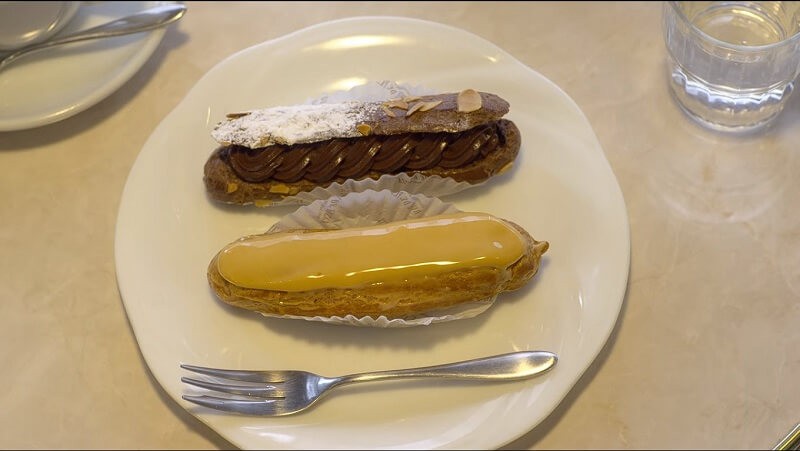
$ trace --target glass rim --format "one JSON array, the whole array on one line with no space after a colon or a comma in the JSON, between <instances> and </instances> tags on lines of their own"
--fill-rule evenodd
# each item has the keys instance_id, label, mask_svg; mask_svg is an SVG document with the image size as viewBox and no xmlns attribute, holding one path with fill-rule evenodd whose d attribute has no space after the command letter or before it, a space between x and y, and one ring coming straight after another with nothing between
<instances>
[{"instance_id":1,"label":"glass rim","mask_svg":"<svg viewBox=\"0 0 800 451\"><path fill-rule=\"evenodd\" d=\"M695 26L683 12L679 5L680 1L674 0L670 0L666 2L673 11L679 18L683 22L688 25L692 33L696 34L703 39L708 41L715 45L726 48L743 52L752 51L762 51L769 50L792 44L795 41L800 40L800 29L789 37L778 42L760 45L745 45L735 44L721 40L712 36Z\"/></svg>"}]
</instances>

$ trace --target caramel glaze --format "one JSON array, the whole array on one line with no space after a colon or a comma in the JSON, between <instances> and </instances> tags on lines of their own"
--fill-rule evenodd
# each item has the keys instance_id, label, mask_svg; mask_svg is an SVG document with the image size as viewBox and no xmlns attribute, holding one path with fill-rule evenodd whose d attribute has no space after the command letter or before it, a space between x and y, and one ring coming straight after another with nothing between
<instances>
[{"instance_id":1,"label":"caramel glaze","mask_svg":"<svg viewBox=\"0 0 800 451\"><path fill-rule=\"evenodd\" d=\"M478 268L492 269L502 278L508 278L507 268L519 260L525 252L525 241L519 232L507 223L488 214L460 212L363 227L320 231L309 233L281 233L250 236L230 244L221 251L217 260L217 268L224 279L241 288L281 291L304 291L333 288L348 288L423 279L454 271Z\"/></svg>"},{"instance_id":2,"label":"caramel glaze","mask_svg":"<svg viewBox=\"0 0 800 451\"><path fill-rule=\"evenodd\" d=\"M408 171L424 170L436 167L449 168L461 167L487 155L506 142L505 129L501 122L492 122L458 133L410 133L395 135L377 135L354 138L338 138L309 144L277 145L254 149L232 145L225 148L221 154L222 158L242 180L255 183L271 180L290 183L305 179L315 183L327 182L336 178L360 178L371 172L393 174Z\"/></svg>"}]
</instances>

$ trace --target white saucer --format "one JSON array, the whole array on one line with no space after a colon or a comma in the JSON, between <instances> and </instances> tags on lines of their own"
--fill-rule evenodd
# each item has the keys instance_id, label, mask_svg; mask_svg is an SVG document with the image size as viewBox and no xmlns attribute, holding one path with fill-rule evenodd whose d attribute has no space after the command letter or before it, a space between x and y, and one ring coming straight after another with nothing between
<instances>
[{"instance_id":1,"label":"white saucer","mask_svg":"<svg viewBox=\"0 0 800 451\"><path fill-rule=\"evenodd\" d=\"M131 78L151 56L165 34L166 27L157 30L131 35L64 45L29 55L20 59L0 73L0 132L26 129L53 123L70 117L89 108L115 91ZM59 35L63 35L102 24L166 2L94 2L83 5L78 13Z\"/></svg>"}]
</instances>

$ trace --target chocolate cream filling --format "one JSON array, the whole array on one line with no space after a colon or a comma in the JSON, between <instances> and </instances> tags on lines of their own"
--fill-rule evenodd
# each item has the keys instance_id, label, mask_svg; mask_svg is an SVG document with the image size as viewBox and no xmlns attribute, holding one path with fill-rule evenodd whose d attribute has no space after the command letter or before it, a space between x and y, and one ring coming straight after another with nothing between
<instances>
[{"instance_id":1,"label":"chocolate cream filling","mask_svg":"<svg viewBox=\"0 0 800 451\"><path fill-rule=\"evenodd\" d=\"M238 177L246 181L256 183L272 180L289 183L305 179L315 183L327 182L337 178L360 178L371 172L394 174L403 172L429 169L437 167L448 168L462 167L486 156L506 142L505 124L496 121L456 133L410 133L395 135L376 135L354 138L340 138L306 144L284 145L275 145L254 149L233 145L226 147L221 153L222 160L229 164Z\"/></svg>"}]
</instances>

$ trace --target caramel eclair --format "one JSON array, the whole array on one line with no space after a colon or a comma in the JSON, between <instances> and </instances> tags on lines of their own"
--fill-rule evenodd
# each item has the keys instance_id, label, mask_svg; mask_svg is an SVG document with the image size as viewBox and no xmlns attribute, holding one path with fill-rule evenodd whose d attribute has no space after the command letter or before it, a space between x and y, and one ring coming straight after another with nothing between
<instances>
[{"instance_id":1,"label":"caramel eclair","mask_svg":"<svg viewBox=\"0 0 800 451\"><path fill-rule=\"evenodd\" d=\"M207 273L210 286L221 300L234 306L271 315L288 315L306 317L327 317L352 315L358 317L413 319L464 303L492 298L501 292L518 289L527 283L538 271L541 257L550 246L547 242L534 240L524 229L512 222L484 213L459 212L362 227L333 230L302 230L247 236L225 246L210 262Z\"/></svg>"}]
</instances>

